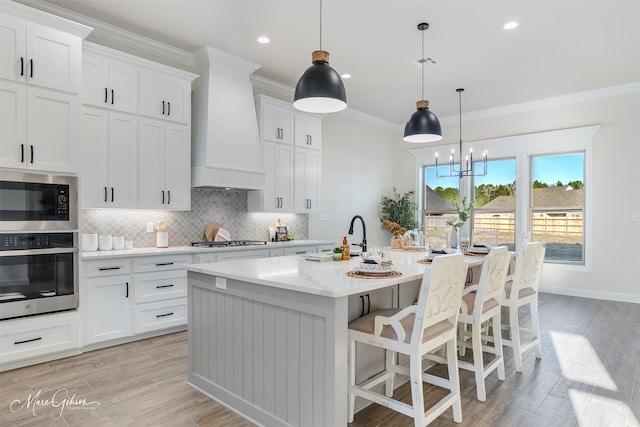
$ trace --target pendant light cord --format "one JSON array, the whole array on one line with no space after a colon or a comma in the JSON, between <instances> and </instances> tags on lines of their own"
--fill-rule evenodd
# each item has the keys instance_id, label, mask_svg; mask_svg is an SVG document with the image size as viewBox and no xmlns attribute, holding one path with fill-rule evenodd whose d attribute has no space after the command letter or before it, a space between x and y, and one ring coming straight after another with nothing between
<instances>
[{"instance_id":1,"label":"pendant light cord","mask_svg":"<svg viewBox=\"0 0 640 427\"><path fill-rule=\"evenodd\" d=\"M425 100L424 93L424 64L425 60L424 55L424 30L422 30L422 46L421 67L421 88L422 94L421 100Z\"/></svg>"},{"instance_id":2,"label":"pendant light cord","mask_svg":"<svg viewBox=\"0 0 640 427\"><path fill-rule=\"evenodd\" d=\"M319 24L320 22L319 34L320 42L319 40L320 49L318 50L322 50L322 0L320 0L320 15Z\"/></svg>"},{"instance_id":3,"label":"pendant light cord","mask_svg":"<svg viewBox=\"0 0 640 427\"><path fill-rule=\"evenodd\" d=\"M460 153L461 159L462 157L462 140L461 121L462 123L461 114L461 96L462 90L458 89L459 97L459 137Z\"/></svg>"}]
</instances>

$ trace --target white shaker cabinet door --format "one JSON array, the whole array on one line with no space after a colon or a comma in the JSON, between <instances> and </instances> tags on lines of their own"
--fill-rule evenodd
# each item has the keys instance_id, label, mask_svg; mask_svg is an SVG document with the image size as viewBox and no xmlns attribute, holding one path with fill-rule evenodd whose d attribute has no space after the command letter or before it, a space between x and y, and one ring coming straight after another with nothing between
<instances>
[{"instance_id":1,"label":"white shaker cabinet door","mask_svg":"<svg viewBox=\"0 0 640 427\"><path fill-rule=\"evenodd\" d=\"M139 207L145 209L160 209L165 208L168 195L165 188L165 121L140 118L140 125L139 154L139 168L138 172L139 186Z\"/></svg>"},{"instance_id":2,"label":"white shaker cabinet door","mask_svg":"<svg viewBox=\"0 0 640 427\"><path fill-rule=\"evenodd\" d=\"M137 140L138 118L132 115L121 113L109 112L109 151L108 155L109 171L109 185L111 189L108 195L110 207L119 208L133 208L137 206L136 176L137 168Z\"/></svg>"},{"instance_id":3,"label":"white shaker cabinet door","mask_svg":"<svg viewBox=\"0 0 640 427\"><path fill-rule=\"evenodd\" d=\"M174 210L190 210L191 192L191 154L190 133L188 125L166 122L165 157L165 188L167 192L166 208Z\"/></svg>"},{"instance_id":4,"label":"white shaker cabinet door","mask_svg":"<svg viewBox=\"0 0 640 427\"><path fill-rule=\"evenodd\" d=\"M85 53L83 59L83 71L81 96L84 104L96 106L134 114L138 111L138 70L134 67L119 63L110 61L98 55Z\"/></svg>"},{"instance_id":5,"label":"white shaker cabinet door","mask_svg":"<svg viewBox=\"0 0 640 427\"><path fill-rule=\"evenodd\" d=\"M0 39L1 43L0 56L0 77L5 79L26 82L25 69L27 59L26 48L26 22L18 18L4 14L0 18Z\"/></svg>"},{"instance_id":6,"label":"white shaker cabinet door","mask_svg":"<svg viewBox=\"0 0 640 427\"><path fill-rule=\"evenodd\" d=\"M85 311L86 321L86 343L94 343L128 336L132 334L131 306L133 298L132 285L130 276L114 276L105 278L86 280L86 307Z\"/></svg>"},{"instance_id":7,"label":"white shaker cabinet door","mask_svg":"<svg viewBox=\"0 0 640 427\"><path fill-rule=\"evenodd\" d=\"M26 125L26 86L18 83L14 83L0 80L0 166L12 168L26 168Z\"/></svg>"}]
</instances>

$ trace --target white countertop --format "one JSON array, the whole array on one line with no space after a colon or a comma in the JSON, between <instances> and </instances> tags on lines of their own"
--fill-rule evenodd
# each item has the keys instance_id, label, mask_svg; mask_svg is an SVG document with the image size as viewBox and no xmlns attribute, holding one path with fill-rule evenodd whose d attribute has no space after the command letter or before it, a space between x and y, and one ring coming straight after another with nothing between
<instances>
[{"instance_id":1,"label":"white countertop","mask_svg":"<svg viewBox=\"0 0 640 427\"><path fill-rule=\"evenodd\" d=\"M418 259L424 258L425 252L399 251L388 251L388 255L392 259L396 269L402 273L402 277L363 279L348 277L346 273L357 268L361 261L360 256L349 261L331 261L321 262L305 260L305 256L301 255L245 260L236 260L211 263L186 265L188 271L244 281L282 289L335 298L366 292L396 284L421 279L425 270L431 265L417 263ZM481 264L484 258L465 256L465 260L470 266Z\"/></svg>"},{"instance_id":2,"label":"white countertop","mask_svg":"<svg viewBox=\"0 0 640 427\"><path fill-rule=\"evenodd\" d=\"M126 250L116 250L88 252L81 252L81 256L83 260L94 259L152 255L159 255L183 253L193 253L216 252L239 251L280 248L303 246L315 246L328 245L339 246L336 242L317 240L294 240L287 242L269 242L265 245L222 247L207 248L188 246L171 246L167 248L159 248L153 247L137 248Z\"/></svg>"}]
</instances>

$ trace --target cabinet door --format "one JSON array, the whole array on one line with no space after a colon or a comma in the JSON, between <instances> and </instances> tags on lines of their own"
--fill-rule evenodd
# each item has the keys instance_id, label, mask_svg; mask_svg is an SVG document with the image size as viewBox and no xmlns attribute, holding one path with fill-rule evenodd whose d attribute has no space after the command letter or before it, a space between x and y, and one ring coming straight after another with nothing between
<instances>
[{"instance_id":1,"label":"cabinet door","mask_svg":"<svg viewBox=\"0 0 640 427\"><path fill-rule=\"evenodd\" d=\"M294 158L293 147L288 145L278 144L277 157L277 167L276 172L277 176L276 181L276 196L281 198L280 199L279 211L290 212L293 210L293 184Z\"/></svg>"},{"instance_id":2,"label":"cabinet door","mask_svg":"<svg viewBox=\"0 0 640 427\"><path fill-rule=\"evenodd\" d=\"M0 80L0 166L14 168L26 168L26 153L27 149L26 144L26 87L22 84L5 81Z\"/></svg>"},{"instance_id":3,"label":"cabinet door","mask_svg":"<svg viewBox=\"0 0 640 427\"><path fill-rule=\"evenodd\" d=\"M108 198L109 206L115 208L135 208L137 204L137 140L138 120L136 116L122 113L109 112L109 146L108 161L109 191Z\"/></svg>"},{"instance_id":4,"label":"cabinet door","mask_svg":"<svg viewBox=\"0 0 640 427\"><path fill-rule=\"evenodd\" d=\"M25 73L27 77L26 83L74 93L77 93L80 87L81 71L82 41L80 37L41 25L29 23L27 27L27 50L28 60L25 64Z\"/></svg>"},{"instance_id":5,"label":"cabinet door","mask_svg":"<svg viewBox=\"0 0 640 427\"><path fill-rule=\"evenodd\" d=\"M136 114L138 110L138 71L136 68L116 62L112 62L109 66L108 92L107 92L109 108L124 112Z\"/></svg>"},{"instance_id":6,"label":"cabinet door","mask_svg":"<svg viewBox=\"0 0 640 427\"><path fill-rule=\"evenodd\" d=\"M164 121L141 118L140 123L139 156L139 167L138 171L139 189L139 208L148 209L166 208L167 194L165 188L165 125Z\"/></svg>"},{"instance_id":7,"label":"cabinet door","mask_svg":"<svg viewBox=\"0 0 640 427\"><path fill-rule=\"evenodd\" d=\"M262 105L262 138L267 141L277 142L287 144L293 144L293 112L271 105Z\"/></svg>"},{"instance_id":8,"label":"cabinet door","mask_svg":"<svg viewBox=\"0 0 640 427\"><path fill-rule=\"evenodd\" d=\"M81 117L81 194L81 208L98 208L107 206L109 186L109 121L108 112L102 109L89 107L83 107Z\"/></svg>"},{"instance_id":9,"label":"cabinet door","mask_svg":"<svg viewBox=\"0 0 640 427\"><path fill-rule=\"evenodd\" d=\"M114 276L99 279L87 280L86 307L85 311L87 336L87 343L92 343L130 336L132 331L131 320L131 301L133 297L129 276Z\"/></svg>"},{"instance_id":10,"label":"cabinet door","mask_svg":"<svg viewBox=\"0 0 640 427\"><path fill-rule=\"evenodd\" d=\"M165 77L160 74L144 70L140 72L140 88L139 109L139 113L146 116L158 118L165 118L166 110L167 109L165 97Z\"/></svg>"},{"instance_id":11,"label":"cabinet door","mask_svg":"<svg viewBox=\"0 0 640 427\"><path fill-rule=\"evenodd\" d=\"M77 151L76 146L77 134L75 122L79 116L76 96L52 91L43 88L27 87L27 168L46 171L75 172Z\"/></svg>"},{"instance_id":12,"label":"cabinet door","mask_svg":"<svg viewBox=\"0 0 640 427\"><path fill-rule=\"evenodd\" d=\"M185 125L167 122L166 126L165 187L167 192L166 207L173 210L190 210L191 180L191 148L189 127Z\"/></svg>"},{"instance_id":13,"label":"cabinet door","mask_svg":"<svg viewBox=\"0 0 640 427\"><path fill-rule=\"evenodd\" d=\"M6 14L2 14L0 22L0 78L25 82L25 68L27 59L26 50L26 22L20 19Z\"/></svg>"},{"instance_id":14,"label":"cabinet door","mask_svg":"<svg viewBox=\"0 0 640 427\"><path fill-rule=\"evenodd\" d=\"M191 116L191 86L190 82L174 78L168 77L166 79L165 90L166 112L165 118L171 121L186 124L190 122Z\"/></svg>"},{"instance_id":15,"label":"cabinet door","mask_svg":"<svg viewBox=\"0 0 640 427\"><path fill-rule=\"evenodd\" d=\"M271 142L264 142L263 148L264 154L265 180L265 188L262 193L262 209L258 209L269 212L276 211L280 204L276 194L278 176L277 171L278 144Z\"/></svg>"},{"instance_id":16,"label":"cabinet door","mask_svg":"<svg viewBox=\"0 0 640 427\"><path fill-rule=\"evenodd\" d=\"M319 150L321 149L321 120L318 118L313 116L296 113L295 120L295 145L300 147L311 148Z\"/></svg>"},{"instance_id":17,"label":"cabinet door","mask_svg":"<svg viewBox=\"0 0 640 427\"><path fill-rule=\"evenodd\" d=\"M91 105L101 107L107 107L109 100L108 85L109 87L109 61L99 56L86 53L83 56L81 99L83 104Z\"/></svg>"},{"instance_id":18,"label":"cabinet door","mask_svg":"<svg viewBox=\"0 0 640 427\"><path fill-rule=\"evenodd\" d=\"M295 211L304 213L315 212L320 212L320 206L319 197L320 193L319 189L320 185L320 152L308 149L295 148L295 180L294 184L295 198Z\"/></svg>"}]
</instances>

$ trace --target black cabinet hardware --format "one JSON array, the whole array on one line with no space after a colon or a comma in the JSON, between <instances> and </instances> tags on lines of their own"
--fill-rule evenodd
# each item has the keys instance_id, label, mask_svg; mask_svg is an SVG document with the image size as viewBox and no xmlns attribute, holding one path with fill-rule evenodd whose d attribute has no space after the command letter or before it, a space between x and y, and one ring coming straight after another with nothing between
<instances>
[{"instance_id":1,"label":"black cabinet hardware","mask_svg":"<svg viewBox=\"0 0 640 427\"><path fill-rule=\"evenodd\" d=\"M33 78L33 59L30 59L30 78Z\"/></svg>"},{"instance_id":2,"label":"black cabinet hardware","mask_svg":"<svg viewBox=\"0 0 640 427\"><path fill-rule=\"evenodd\" d=\"M112 88L111 93L111 103L113 106L114 102L114 91Z\"/></svg>"},{"instance_id":3,"label":"black cabinet hardware","mask_svg":"<svg viewBox=\"0 0 640 427\"><path fill-rule=\"evenodd\" d=\"M169 288L174 286L174 284L169 284L167 285L158 285L157 284L156 289Z\"/></svg>"},{"instance_id":4,"label":"black cabinet hardware","mask_svg":"<svg viewBox=\"0 0 640 427\"><path fill-rule=\"evenodd\" d=\"M171 312L169 313L158 315L156 315L156 318L159 318L173 315L175 313Z\"/></svg>"},{"instance_id":5,"label":"black cabinet hardware","mask_svg":"<svg viewBox=\"0 0 640 427\"><path fill-rule=\"evenodd\" d=\"M122 267L118 266L114 266L116 267L103 267L99 268L99 271L105 271L114 270L118 270Z\"/></svg>"},{"instance_id":6,"label":"black cabinet hardware","mask_svg":"<svg viewBox=\"0 0 640 427\"><path fill-rule=\"evenodd\" d=\"M165 101L162 101L162 115L166 114L165 113Z\"/></svg>"},{"instance_id":7,"label":"black cabinet hardware","mask_svg":"<svg viewBox=\"0 0 640 427\"><path fill-rule=\"evenodd\" d=\"M173 262L166 262L164 263L156 263L156 266L165 266L172 265L175 263Z\"/></svg>"},{"instance_id":8,"label":"black cabinet hardware","mask_svg":"<svg viewBox=\"0 0 640 427\"><path fill-rule=\"evenodd\" d=\"M38 341L42 339L42 337L36 337L38 338L28 339L29 340L16 341L15 340L14 345L17 345L32 342Z\"/></svg>"},{"instance_id":9,"label":"black cabinet hardware","mask_svg":"<svg viewBox=\"0 0 640 427\"><path fill-rule=\"evenodd\" d=\"M167 190L167 204L170 204L170 190Z\"/></svg>"},{"instance_id":10,"label":"black cabinet hardware","mask_svg":"<svg viewBox=\"0 0 640 427\"><path fill-rule=\"evenodd\" d=\"M21 150L21 163L24 163L24 144L20 144Z\"/></svg>"},{"instance_id":11,"label":"black cabinet hardware","mask_svg":"<svg viewBox=\"0 0 640 427\"><path fill-rule=\"evenodd\" d=\"M164 190L161 191L162 195L162 204L165 204L165 194Z\"/></svg>"},{"instance_id":12,"label":"black cabinet hardware","mask_svg":"<svg viewBox=\"0 0 640 427\"><path fill-rule=\"evenodd\" d=\"M170 102L167 102L167 116L170 116Z\"/></svg>"},{"instance_id":13,"label":"black cabinet hardware","mask_svg":"<svg viewBox=\"0 0 640 427\"><path fill-rule=\"evenodd\" d=\"M106 186L104 188L104 202L107 202L108 200L108 190Z\"/></svg>"},{"instance_id":14,"label":"black cabinet hardware","mask_svg":"<svg viewBox=\"0 0 640 427\"><path fill-rule=\"evenodd\" d=\"M105 87L105 98L104 102L105 104L108 103L108 89L109 88Z\"/></svg>"},{"instance_id":15,"label":"black cabinet hardware","mask_svg":"<svg viewBox=\"0 0 640 427\"><path fill-rule=\"evenodd\" d=\"M129 298L129 283L127 282L125 282L126 287L126 291L125 298Z\"/></svg>"},{"instance_id":16,"label":"black cabinet hardware","mask_svg":"<svg viewBox=\"0 0 640 427\"><path fill-rule=\"evenodd\" d=\"M360 317L363 317L365 314L365 310L364 295L360 295L360 297L362 305L362 309Z\"/></svg>"},{"instance_id":17,"label":"black cabinet hardware","mask_svg":"<svg viewBox=\"0 0 640 427\"><path fill-rule=\"evenodd\" d=\"M114 202L114 187L111 187L111 202Z\"/></svg>"},{"instance_id":18,"label":"black cabinet hardware","mask_svg":"<svg viewBox=\"0 0 640 427\"><path fill-rule=\"evenodd\" d=\"M30 163L33 164L34 162L34 146L32 145L30 145Z\"/></svg>"},{"instance_id":19,"label":"black cabinet hardware","mask_svg":"<svg viewBox=\"0 0 640 427\"><path fill-rule=\"evenodd\" d=\"M20 57L20 76L24 76L24 58L22 57Z\"/></svg>"}]
</instances>

